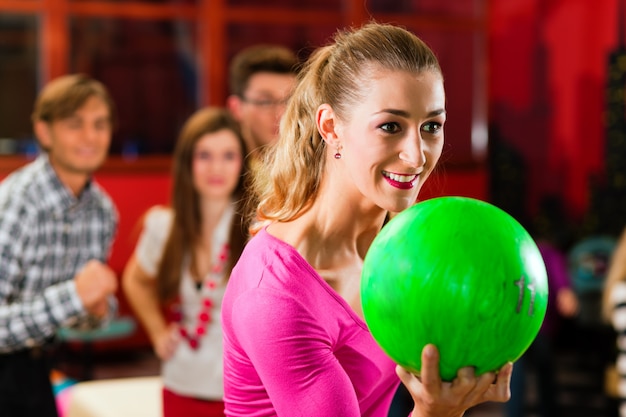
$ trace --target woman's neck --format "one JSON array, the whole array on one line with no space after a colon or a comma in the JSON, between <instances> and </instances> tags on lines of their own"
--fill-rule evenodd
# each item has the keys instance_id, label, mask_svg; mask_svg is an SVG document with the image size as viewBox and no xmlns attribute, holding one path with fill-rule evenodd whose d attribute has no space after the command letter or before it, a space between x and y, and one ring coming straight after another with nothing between
<instances>
[{"instance_id":1,"label":"woman's neck","mask_svg":"<svg viewBox=\"0 0 626 417\"><path fill-rule=\"evenodd\" d=\"M201 226L204 239L201 240L210 242L210 240L219 222L227 208L231 203L231 199L223 199L219 200L211 199L205 199L200 201L200 212L202 221Z\"/></svg>"},{"instance_id":2,"label":"woman's neck","mask_svg":"<svg viewBox=\"0 0 626 417\"><path fill-rule=\"evenodd\" d=\"M368 209L360 209L356 207L343 207L339 205L324 204L319 200L304 213L295 220L271 225L268 229L269 233L290 244L316 269L332 269L333 265L343 264L348 260L363 259L374 238L382 227L386 214L384 210L373 206Z\"/></svg>"}]
</instances>

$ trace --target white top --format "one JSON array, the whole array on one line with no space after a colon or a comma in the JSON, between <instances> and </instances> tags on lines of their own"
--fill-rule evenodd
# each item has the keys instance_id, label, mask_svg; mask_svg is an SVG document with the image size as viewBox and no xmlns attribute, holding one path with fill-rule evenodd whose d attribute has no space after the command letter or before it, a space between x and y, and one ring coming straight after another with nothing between
<instances>
[{"instance_id":1,"label":"white top","mask_svg":"<svg viewBox=\"0 0 626 417\"><path fill-rule=\"evenodd\" d=\"M211 320L208 324L205 335L201 337L198 349L193 351L186 340L182 340L173 356L162 364L163 386L177 394L212 400L223 400L223 354L221 315L221 305L226 283L224 272L217 276L210 274L206 279L218 280L220 284L211 289L204 285L200 291L196 287L195 283L189 271L189 257L183 266L180 288L180 297L183 316L183 323L189 331L194 332L203 297L208 297L212 300ZM171 227L173 216L171 209L163 207L154 207L146 216L143 230L136 249L136 257L139 265L147 274L156 277L158 265ZM222 248L229 238L230 227L235 210L232 204L225 212L219 222L211 242L212 254L212 265L216 265Z\"/></svg>"}]
</instances>

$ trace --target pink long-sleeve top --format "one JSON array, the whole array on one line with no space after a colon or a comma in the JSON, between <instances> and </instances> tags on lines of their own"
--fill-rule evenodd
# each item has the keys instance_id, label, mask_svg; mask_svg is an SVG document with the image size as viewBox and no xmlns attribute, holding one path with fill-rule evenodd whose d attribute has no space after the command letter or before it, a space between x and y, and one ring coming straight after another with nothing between
<instances>
[{"instance_id":1,"label":"pink long-sleeve top","mask_svg":"<svg viewBox=\"0 0 626 417\"><path fill-rule=\"evenodd\" d=\"M374 341L364 321L350 307L291 246L262 230L249 242L232 274L223 300L222 311L224 338L224 380L226 416L257 417L266 416L385 417L399 381L395 373L395 366Z\"/></svg>"}]
</instances>

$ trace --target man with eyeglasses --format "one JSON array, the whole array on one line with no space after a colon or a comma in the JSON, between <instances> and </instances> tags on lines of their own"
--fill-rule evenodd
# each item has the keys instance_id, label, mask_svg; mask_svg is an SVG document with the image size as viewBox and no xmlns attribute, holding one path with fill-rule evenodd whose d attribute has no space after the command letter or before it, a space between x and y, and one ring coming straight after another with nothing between
<instances>
[{"instance_id":1,"label":"man with eyeglasses","mask_svg":"<svg viewBox=\"0 0 626 417\"><path fill-rule=\"evenodd\" d=\"M285 109L286 104L296 84L296 77L299 66L299 61L296 55L286 47L275 45L264 44L246 48L237 54L231 62L229 77L231 95L227 98L227 106L240 124L247 147L253 156L257 154L262 147L277 140L279 123Z\"/></svg>"}]
</instances>

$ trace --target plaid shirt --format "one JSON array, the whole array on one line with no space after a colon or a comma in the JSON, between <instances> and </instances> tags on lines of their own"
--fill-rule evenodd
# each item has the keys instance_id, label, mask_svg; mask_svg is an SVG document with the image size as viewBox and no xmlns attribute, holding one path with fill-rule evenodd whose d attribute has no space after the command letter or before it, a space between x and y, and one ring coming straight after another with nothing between
<instances>
[{"instance_id":1,"label":"plaid shirt","mask_svg":"<svg viewBox=\"0 0 626 417\"><path fill-rule=\"evenodd\" d=\"M46 154L42 154L36 160L8 176L0 185L0 354L42 345L55 335L60 326L82 327L93 327L93 318L87 314L77 293L73 277L88 260L95 259L105 262L108 257L118 221L117 211L109 196L94 182L89 182L77 199L59 180L49 162ZM116 304L114 297L110 297L111 312L115 310Z\"/></svg>"}]
</instances>

